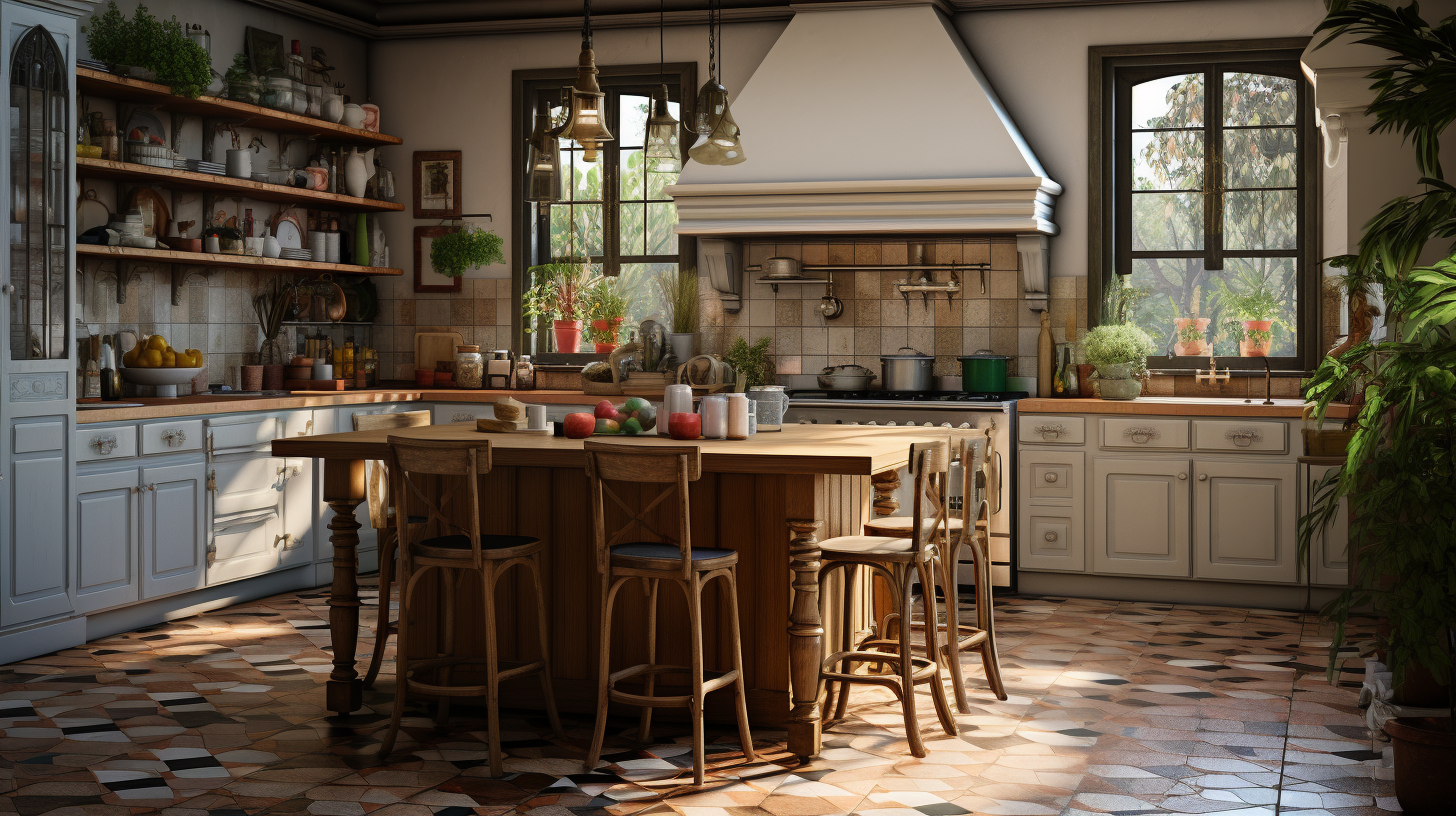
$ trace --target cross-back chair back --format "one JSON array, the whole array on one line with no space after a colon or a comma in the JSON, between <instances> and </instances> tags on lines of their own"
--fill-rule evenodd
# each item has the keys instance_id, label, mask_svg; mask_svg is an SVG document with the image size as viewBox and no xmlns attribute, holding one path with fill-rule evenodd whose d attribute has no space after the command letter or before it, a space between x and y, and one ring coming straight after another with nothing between
<instances>
[{"instance_id":1,"label":"cross-back chair back","mask_svg":"<svg viewBox=\"0 0 1456 816\"><path fill-rule=\"evenodd\" d=\"M701 478L701 450L695 446L650 446L588 441L583 444L587 460L586 469L590 481L596 555L599 572L605 574L609 570L610 550L615 545L641 540L639 531L647 531L668 543L676 544L679 550L679 568L685 581L692 576L691 531L689 503L689 484ZM656 496L641 504L642 510L633 511L608 482L630 483L642 485L665 485ZM658 529L649 518L650 513L670 498L675 498L677 531ZM606 522L608 500L628 517L628 522L609 531Z\"/></svg>"},{"instance_id":2,"label":"cross-back chair back","mask_svg":"<svg viewBox=\"0 0 1456 816\"><path fill-rule=\"evenodd\" d=\"M473 565L478 569L483 565L478 477L488 473L493 465L490 440L463 442L452 440L425 440L391 436L387 440L391 450L391 470L395 496L400 506L395 515L402 543L410 541L405 532L408 505L425 509L426 526L434 531L433 536L466 535L469 539ZM445 513L457 499L465 502L469 520L468 526L461 526ZM432 498L432 492L419 484L418 477L435 477L443 480L438 499Z\"/></svg>"},{"instance_id":3,"label":"cross-back chair back","mask_svg":"<svg viewBox=\"0 0 1456 816\"><path fill-rule=\"evenodd\" d=\"M961 431L957 444L956 455L961 464L962 492L961 521L966 535L977 525L987 524L989 517L989 497L987 491L987 464L993 454L993 441L988 431L977 429L969 431Z\"/></svg>"},{"instance_id":4,"label":"cross-back chair back","mask_svg":"<svg viewBox=\"0 0 1456 816\"><path fill-rule=\"evenodd\" d=\"M371 528L383 530L391 527L388 466L384 461L371 460L366 463L366 495ZM393 430L431 425L431 413L428 409L394 413L355 413L351 419L353 431Z\"/></svg>"},{"instance_id":5,"label":"cross-back chair back","mask_svg":"<svg viewBox=\"0 0 1456 816\"><path fill-rule=\"evenodd\" d=\"M943 543L947 534L949 505L948 500L948 479L951 460L950 446L947 440L911 443L909 471L915 486L912 508L912 536L917 554L934 543Z\"/></svg>"}]
</instances>

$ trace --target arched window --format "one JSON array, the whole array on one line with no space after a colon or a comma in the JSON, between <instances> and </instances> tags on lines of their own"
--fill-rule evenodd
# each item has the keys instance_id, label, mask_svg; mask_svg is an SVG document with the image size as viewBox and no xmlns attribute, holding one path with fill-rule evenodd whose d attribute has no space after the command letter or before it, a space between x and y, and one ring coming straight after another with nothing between
<instances>
[{"instance_id":1,"label":"arched window","mask_svg":"<svg viewBox=\"0 0 1456 816\"><path fill-rule=\"evenodd\" d=\"M10 164L11 199L10 280L15 289L11 298L11 347L13 359L59 359L68 356L67 314L69 186L67 177L69 92L67 59L45 28L37 26L26 32L15 46L11 63Z\"/></svg>"}]
</instances>

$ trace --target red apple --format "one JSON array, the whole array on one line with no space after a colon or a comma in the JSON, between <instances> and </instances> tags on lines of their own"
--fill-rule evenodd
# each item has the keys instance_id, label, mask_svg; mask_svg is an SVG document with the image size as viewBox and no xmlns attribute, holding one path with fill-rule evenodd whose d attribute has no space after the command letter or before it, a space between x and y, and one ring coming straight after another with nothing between
<instances>
[{"instance_id":1,"label":"red apple","mask_svg":"<svg viewBox=\"0 0 1456 816\"><path fill-rule=\"evenodd\" d=\"M578 439L590 437L594 433L596 425L596 419L592 414L581 412L583 413L569 413L564 420L564 434L569 438Z\"/></svg>"},{"instance_id":2,"label":"red apple","mask_svg":"<svg viewBox=\"0 0 1456 816\"><path fill-rule=\"evenodd\" d=\"M609 400L604 400L595 405L594 418L601 419L615 419L618 413L616 409Z\"/></svg>"}]
</instances>

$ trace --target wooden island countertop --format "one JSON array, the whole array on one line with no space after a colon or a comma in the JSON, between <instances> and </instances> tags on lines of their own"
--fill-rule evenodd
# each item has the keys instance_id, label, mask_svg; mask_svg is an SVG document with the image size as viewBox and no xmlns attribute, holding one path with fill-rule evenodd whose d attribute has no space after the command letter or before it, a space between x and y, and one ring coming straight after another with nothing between
<instances>
[{"instance_id":1,"label":"wooden island countertop","mask_svg":"<svg viewBox=\"0 0 1456 816\"><path fill-rule=\"evenodd\" d=\"M911 443L949 435L942 428L790 425L743 440L676 441L655 435L593 438L632 445L695 445L701 449L703 474L689 489L693 546L731 548L740 555L737 583L749 717L755 725L786 729L790 752L805 758L819 753L823 717L819 676L826 622L832 632L847 615L856 631L869 628L873 603L868 580L859 582L847 603L839 574L828 579L821 618L820 537L860 535L873 510L871 476L905 465ZM492 470L481 477L479 515L486 533L528 535L545 541L542 573L549 631L549 659L557 705L568 712L595 709L600 592L582 441L544 435L479 433L472 422L385 431L366 431L274 440L275 456L319 458L323 465L323 497L334 513L330 524L334 575L328 602L334 664L326 690L328 708L343 715L362 707L362 691L358 664L359 613L357 507L366 499L365 462L388 456L387 437L492 442ZM533 627L516 620L519 602L535 595L517 577L497 595L501 660L540 660ZM689 659L686 603L676 593L666 593L659 615L659 658L682 666ZM485 638L478 592L467 585L457 598L457 652L480 656ZM608 505L607 528L627 523L633 513L662 513L651 501L655 493L624 483L619 508ZM640 629L616 626L613 633L613 659L627 666L646 659ZM412 623L410 652L432 657L439 613L425 610ZM702 617L706 652L720 657L728 626L712 604ZM543 703L534 683L502 686L505 705L539 708ZM615 624L646 619L646 602L641 593L625 592L619 600ZM709 696L708 717L729 719L729 696Z\"/></svg>"}]
</instances>

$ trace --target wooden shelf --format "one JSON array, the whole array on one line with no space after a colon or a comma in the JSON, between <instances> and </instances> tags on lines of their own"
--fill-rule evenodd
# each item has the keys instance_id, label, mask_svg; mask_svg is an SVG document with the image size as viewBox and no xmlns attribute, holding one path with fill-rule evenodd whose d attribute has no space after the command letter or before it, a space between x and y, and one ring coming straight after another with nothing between
<instances>
[{"instance_id":1,"label":"wooden shelf","mask_svg":"<svg viewBox=\"0 0 1456 816\"><path fill-rule=\"evenodd\" d=\"M276 259L242 255L184 252L160 248L152 249L84 244L76 244L77 259L86 258L139 262L156 262L200 266L283 272L318 274L325 273L377 276L399 276L403 274L402 269L325 263L284 259Z\"/></svg>"},{"instance_id":2,"label":"wooden shelf","mask_svg":"<svg viewBox=\"0 0 1456 816\"><path fill-rule=\"evenodd\" d=\"M78 88L80 93L128 101L178 112L232 121L247 126L278 132L309 134L327 141L372 146L398 145L402 143L402 138L349 127L318 119L231 100L205 96L195 100L173 95L168 86L117 76L96 70L78 67L76 71Z\"/></svg>"},{"instance_id":3,"label":"wooden shelf","mask_svg":"<svg viewBox=\"0 0 1456 816\"><path fill-rule=\"evenodd\" d=\"M78 157L76 161L77 178L94 178L160 186L172 189L206 191L258 200L326 210L376 212L396 212L405 210L405 204L349 196L189 171L155 167L133 163Z\"/></svg>"}]
</instances>

